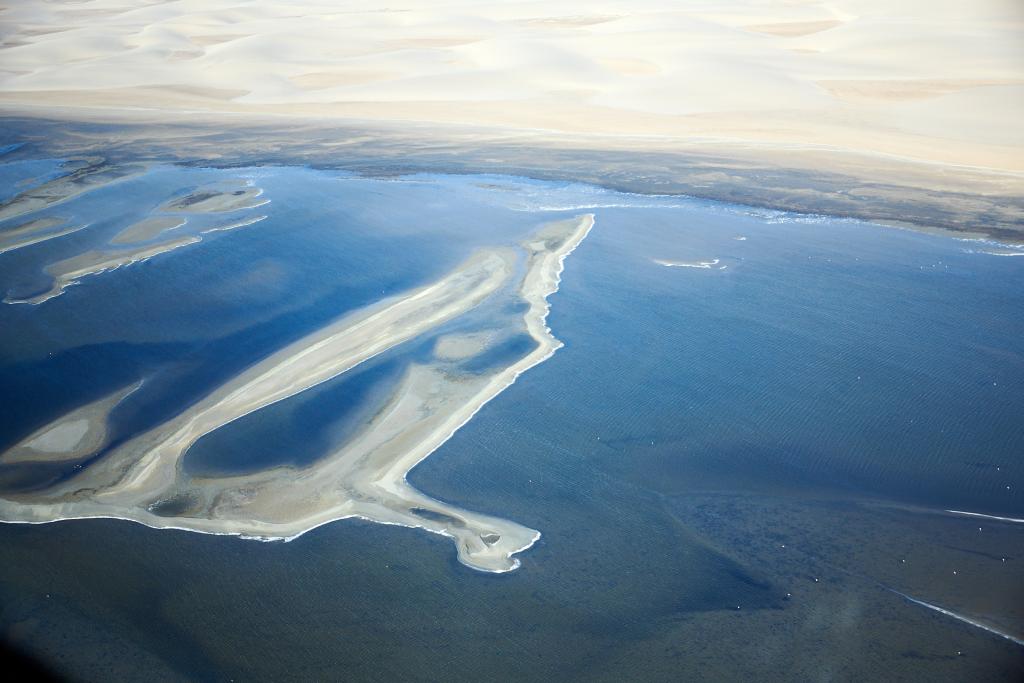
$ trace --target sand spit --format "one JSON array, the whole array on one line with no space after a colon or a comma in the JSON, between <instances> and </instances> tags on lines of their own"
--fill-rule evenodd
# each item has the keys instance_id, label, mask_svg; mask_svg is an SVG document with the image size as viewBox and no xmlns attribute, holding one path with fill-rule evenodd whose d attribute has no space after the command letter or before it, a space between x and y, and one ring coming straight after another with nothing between
<instances>
[{"instance_id":1,"label":"sand spit","mask_svg":"<svg viewBox=\"0 0 1024 683\"><path fill-rule=\"evenodd\" d=\"M114 408L133 392L141 386L140 382L119 390L94 402L73 410L33 433L5 452L0 460L4 464L57 462L75 460L95 454L107 443L109 417Z\"/></svg>"},{"instance_id":2,"label":"sand spit","mask_svg":"<svg viewBox=\"0 0 1024 683\"><path fill-rule=\"evenodd\" d=\"M203 235L204 234L227 231L249 226L265 220L269 216L265 215L260 215L254 217L215 226L202 230Z\"/></svg>"},{"instance_id":3,"label":"sand spit","mask_svg":"<svg viewBox=\"0 0 1024 683\"><path fill-rule=\"evenodd\" d=\"M172 216L158 216L147 218L132 225L121 231L110 240L111 244L127 244L152 240L164 232L182 227L186 224L187 218Z\"/></svg>"},{"instance_id":4,"label":"sand spit","mask_svg":"<svg viewBox=\"0 0 1024 683\"><path fill-rule=\"evenodd\" d=\"M0 499L0 516L4 521L38 523L74 518L107 517L126 519L159 528L173 528L270 540L288 540L328 522L350 517L420 528L454 538L460 562L482 571L508 572L520 564L513 556L534 543L540 533L512 522L455 508L416 491L405 480L409 470L448 439L486 403L514 382L518 375L551 355L561 345L545 325L549 305L546 298L557 290L565 257L584 239L594 222L590 214L547 225L525 244L526 272L515 293L528 306L521 320L538 346L508 366L484 374L460 373L456 363L443 359L411 365L386 406L354 437L310 465L301 468L281 467L230 477L190 478L182 472L181 460L199 438L243 416L335 377L373 356L435 328L483 303L511 280L516 252L509 249L483 249L438 282L351 314L286 347L247 370L171 420L120 445L74 477L47 490Z\"/></svg>"},{"instance_id":5,"label":"sand spit","mask_svg":"<svg viewBox=\"0 0 1024 683\"><path fill-rule=\"evenodd\" d=\"M0 231L0 254L36 244L52 239L76 232L82 229L87 225L78 225L66 226L64 218L46 217L28 221L8 230Z\"/></svg>"},{"instance_id":6,"label":"sand spit","mask_svg":"<svg viewBox=\"0 0 1024 683\"><path fill-rule=\"evenodd\" d=\"M66 288L80 283L82 278L112 270L148 259L200 241L199 236L185 236L143 248L128 249L119 251L91 251L54 263L46 268L46 272L53 277L52 287L44 292L25 298L20 298L9 295L4 299L4 303L13 304L27 303L32 304L40 304L62 294Z\"/></svg>"}]
</instances>

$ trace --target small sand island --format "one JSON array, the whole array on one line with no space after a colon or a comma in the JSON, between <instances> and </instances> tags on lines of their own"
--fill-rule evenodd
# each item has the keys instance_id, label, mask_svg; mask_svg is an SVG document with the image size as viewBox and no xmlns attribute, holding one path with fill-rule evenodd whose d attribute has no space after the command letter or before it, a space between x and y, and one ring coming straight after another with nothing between
<instances>
[{"instance_id":1,"label":"small sand island","mask_svg":"<svg viewBox=\"0 0 1024 683\"><path fill-rule=\"evenodd\" d=\"M103 517L131 520L156 528L172 528L269 540L289 540L328 522L351 517L420 528L453 538L460 562L484 572L506 572L520 566L514 555L534 544L540 532L506 520L464 510L421 494L405 480L410 469L444 443L485 404L511 385L521 373L546 359L561 345L546 326L548 297L558 289L564 260L584 239L595 222L592 213L544 225L517 249L506 247L484 248L436 282L356 311L295 342L233 378L168 421L104 451L107 420L130 388L71 412L41 428L0 458L8 462L30 459L83 459L87 464L76 475L43 490L7 495L0 502L0 516L4 521L38 523L78 518ZM447 323L490 300L506 288L523 305L512 327L522 327L535 346L509 363L480 372L461 372L459 363L486 351L505 330L441 336L432 362L412 362L383 408L356 435L305 467L278 467L226 477L189 477L181 464L190 447L204 436L240 418L345 373L374 356ZM512 283L516 272L524 273L519 283Z\"/></svg>"}]
</instances>

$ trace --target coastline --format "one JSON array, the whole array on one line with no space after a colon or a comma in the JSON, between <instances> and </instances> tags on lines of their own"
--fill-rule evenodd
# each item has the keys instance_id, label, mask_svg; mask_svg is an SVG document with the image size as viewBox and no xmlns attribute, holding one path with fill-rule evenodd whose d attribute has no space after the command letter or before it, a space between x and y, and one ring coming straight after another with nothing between
<instances>
[{"instance_id":1,"label":"coastline","mask_svg":"<svg viewBox=\"0 0 1024 683\"><path fill-rule=\"evenodd\" d=\"M12 142L26 143L5 153L5 160L43 156L68 159L101 158L107 164L127 167L142 161L214 167L297 165L349 171L370 177L389 177L423 172L514 175L534 179L584 183L632 194L676 196L807 215L861 220L886 226L972 238L985 238L1012 245L1024 244L1024 170L978 167L834 146L712 138L679 138L627 135L566 134L558 131L420 122L372 121L244 113L194 113L66 108L13 107L0 103L0 114Z\"/></svg>"}]
</instances>

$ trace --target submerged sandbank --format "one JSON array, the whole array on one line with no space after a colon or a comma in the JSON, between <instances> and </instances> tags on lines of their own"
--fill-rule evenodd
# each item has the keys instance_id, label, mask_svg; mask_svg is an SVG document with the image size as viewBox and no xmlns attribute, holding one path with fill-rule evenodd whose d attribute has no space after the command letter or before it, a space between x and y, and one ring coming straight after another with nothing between
<instances>
[{"instance_id":1,"label":"submerged sandbank","mask_svg":"<svg viewBox=\"0 0 1024 683\"><path fill-rule=\"evenodd\" d=\"M0 231L0 254L29 246L76 232L87 226L83 224L77 225L66 225L66 220L58 217L44 217L30 220L10 229Z\"/></svg>"},{"instance_id":2,"label":"submerged sandbank","mask_svg":"<svg viewBox=\"0 0 1024 683\"><path fill-rule=\"evenodd\" d=\"M512 522L460 509L417 492L406 482L406 474L526 370L549 357L561 344L545 325L549 295L557 290L564 259L586 236L594 222L591 214L546 225L524 244L525 274L513 293L527 305L520 321L537 344L532 351L508 365L480 374L462 373L450 358L411 364L386 406L351 439L306 467L280 467L229 477L190 478L183 472L182 459L196 440L252 412L295 395L347 371L374 356L435 328L492 299L515 273L516 249L484 248L446 276L429 285L357 311L284 348L234 378L179 415L119 445L74 476L43 491L8 495L0 501L0 519L15 522L48 522L71 518L112 517L136 521L150 526L269 539L289 539L328 522L349 517L422 528L454 538L461 563L493 573L517 568L515 554L534 543L540 533ZM73 412L39 432L75 421Z\"/></svg>"},{"instance_id":3,"label":"submerged sandbank","mask_svg":"<svg viewBox=\"0 0 1024 683\"><path fill-rule=\"evenodd\" d=\"M228 231L256 224L268 218L266 214L244 217L188 231L181 229L190 224L190 218L242 211L267 204L270 200L262 197L264 189L253 186L252 181L236 179L245 186L240 190L227 183L195 190L182 197L169 199L156 209L157 213L136 221L118 232L104 245L49 264L43 271L53 280L47 290L26 296L9 292L2 302L10 304L40 304L59 296L69 287L80 283L81 279L143 261L202 241L205 234ZM126 172L101 160L92 160L84 169L25 191L5 205L16 215L25 212L34 212L51 204L66 201L84 192L101 187L111 182L110 177L122 178ZM85 225L61 227L66 221L61 218L46 216L30 220L12 229L0 232L0 253L27 246L83 229ZM75 173L84 174L76 180ZM172 237L165 233L180 233Z\"/></svg>"},{"instance_id":4,"label":"submerged sandbank","mask_svg":"<svg viewBox=\"0 0 1024 683\"><path fill-rule=\"evenodd\" d=\"M135 176L145 172L146 165L140 164L112 165L101 159L71 160L65 163L64 167L69 170L67 174L33 187L0 204L0 221L11 219L60 204L86 193Z\"/></svg>"},{"instance_id":5,"label":"submerged sandbank","mask_svg":"<svg viewBox=\"0 0 1024 683\"><path fill-rule=\"evenodd\" d=\"M80 459L97 453L107 442L109 417L113 409L140 386L140 382L116 391L94 402L74 410L34 432L0 456L0 464L56 462Z\"/></svg>"}]
</instances>

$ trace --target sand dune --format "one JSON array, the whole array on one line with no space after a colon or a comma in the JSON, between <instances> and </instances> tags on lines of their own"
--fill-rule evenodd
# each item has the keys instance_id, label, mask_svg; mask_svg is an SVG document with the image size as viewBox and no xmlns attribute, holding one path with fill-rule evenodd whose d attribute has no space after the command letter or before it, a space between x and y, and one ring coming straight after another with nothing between
<instances>
[{"instance_id":1,"label":"sand dune","mask_svg":"<svg viewBox=\"0 0 1024 683\"><path fill-rule=\"evenodd\" d=\"M460 509L425 496L406 483L407 472L444 442L485 404L513 383L519 374L547 358L562 344L547 329L548 296L557 290L565 257L584 239L594 223L592 214L546 225L524 245L526 270L514 293L527 305L521 321L538 346L509 365L484 373L460 373L448 358L412 364L388 403L353 438L304 468L281 467L230 477L190 479L183 474L180 460L199 438L247 414L294 395L345 372L373 356L438 326L482 304L513 276L515 260L511 249L483 249L442 280L350 315L290 345L247 370L171 420L125 442L69 480L47 490L0 499L0 518L8 521L43 522L86 517L118 517L153 526L272 539L289 539L325 523L348 517L361 517L383 523L419 527L454 538L460 561L479 570L501 572L517 568L515 554L533 544L540 533L515 523ZM60 443L50 449L67 449L74 436L62 433L79 418L77 411L39 430L33 438L59 431Z\"/></svg>"},{"instance_id":2,"label":"sand dune","mask_svg":"<svg viewBox=\"0 0 1024 683\"><path fill-rule=\"evenodd\" d=\"M824 20L822 21L798 22L788 22L748 26L744 27L746 30L773 35L787 37L795 37L813 34L833 28L845 22L837 20Z\"/></svg>"},{"instance_id":3,"label":"sand dune","mask_svg":"<svg viewBox=\"0 0 1024 683\"><path fill-rule=\"evenodd\" d=\"M410 0L364 10L321 0L293 3L184 2L126 6L118 0L91 0L85 9L72 2L18 3L5 12L6 40L0 84L0 104L130 111L219 112L313 118L411 121L541 130L556 134L587 134L587 143L599 148L623 136L644 138L657 150L697 139L780 147L811 146L899 155L930 162L1024 172L1024 132L1015 122L1024 119L1024 68L1019 47L1024 6L1013 0L981 0L966 6L957 2L850 0L800 2L733 0L713 4L612 0L596 8L579 0L557 0L541 5L531 2L440 3ZM963 116L965 101L947 97L950 86L976 93L996 88L1006 95L976 108L969 123ZM926 95L928 108L908 107Z\"/></svg>"}]
</instances>

